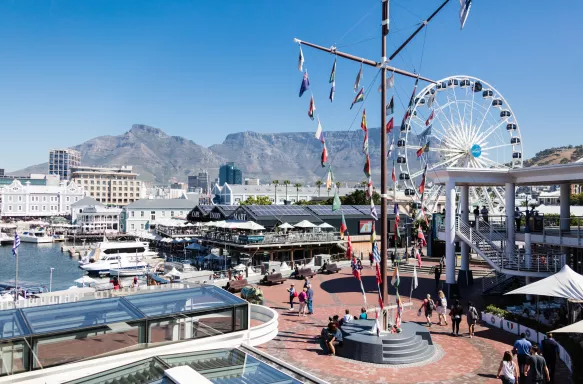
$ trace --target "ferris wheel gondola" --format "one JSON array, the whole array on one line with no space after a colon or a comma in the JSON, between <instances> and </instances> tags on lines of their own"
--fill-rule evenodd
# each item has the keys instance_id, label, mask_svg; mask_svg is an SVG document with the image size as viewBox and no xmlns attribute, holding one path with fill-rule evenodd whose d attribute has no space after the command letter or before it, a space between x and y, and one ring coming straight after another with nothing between
<instances>
[{"instance_id":1,"label":"ferris wheel gondola","mask_svg":"<svg viewBox=\"0 0 583 384\"><path fill-rule=\"evenodd\" d=\"M400 175L408 175L399 179L404 185L406 194L422 204L428 212L435 212L444 187L436 179L434 184L428 184L423 195L418 191L425 168L427 173L427 179L431 180L432 173L435 169L445 167L450 168L479 169L492 168L499 169L520 168L523 164L523 150L519 127L515 116L506 100L494 87L482 80L469 76L452 76L429 85L419 92L416 98L409 117L401 128L397 146L397 165L400 169ZM504 212L504 192L501 188L473 186L470 190L470 204L487 206L492 214Z\"/></svg>"}]
</instances>

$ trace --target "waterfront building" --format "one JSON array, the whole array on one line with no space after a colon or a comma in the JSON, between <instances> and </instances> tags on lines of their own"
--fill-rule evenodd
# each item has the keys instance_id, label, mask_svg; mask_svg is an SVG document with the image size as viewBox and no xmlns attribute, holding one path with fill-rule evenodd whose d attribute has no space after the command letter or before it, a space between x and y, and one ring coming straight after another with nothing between
<instances>
[{"instance_id":1,"label":"waterfront building","mask_svg":"<svg viewBox=\"0 0 583 384\"><path fill-rule=\"evenodd\" d=\"M194 202L188 199L141 199L124 207L121 214L121 228L124 233L140 230L149 229L156 225L157 220L164 220L174 218L182 218L186 220L186 216L194 207Z\"/></svg>"},{"instance_id":2,"label":"waterfront building","mask_svg":"<svg viewBox=\"0 0 583 384\"><path fill-rule=\"evenodd\" d=\"M49 156L48 175L59 175L62 180L69 180L71 176L72 172L72 168L80 166L80 152L76 150L70 149L54 149L49 152Z\"/></svg>"},{"instance_id":3,"label":"waterfront building","mask_svg":"<svg viewBox=\"0 0 583 384\"><path fill-rule=\"evenodd\" d=\"M93 197L99 202L107 205L122 206L133 203L141 198L143 194L142 181L137 179L138 174L134 172L132 166L124 166L117 168L87 167L86 166L73 168L71 177L78 185L82 186L89 196Z\"/></svg>"},{"instance_id":4,"label":"waterfront building","mask_svg":"<svg viewBox=\"0 0 583 384\"><path fill-rule=\"evenodd\" d=\"M245 178L245 185L249 185L258 186L260 185L260 179L258 178Z\"/></svg>"},{"instance_id":5,"label":"waterfront building","mask_svg":"<svg viewBox=\"0 0 583 384\"><path fill-rule=\"evenodd\" d=\"M0 185L0 217L5 218L68 216L71 211L71 205L83 198L85 193L82 187L78 186L74 181L59 181L57 177L44 179L39 184L33 183L33 179L22 182L18 179L13 179L11 184L7 185Z\"/></svg>"},{"instance_id":6,"label":"waterfront building","mask_svg":"<svg viewBox=\"0 0 583 384\"><path fill-rule=\"evenodd\" d=\"M188 176L188 191L193 192L198 189L202 189L202 193L208 193L210 183L209 178L208 171L204 170L200 172L199 171L198 175L194 175Z\"/></svg>"},{"instance_id":7,"label":"waterfront building","mask_svg":"<svg viewBox=\"0 0 583 384\"><path fill-rule=\"evenodd\" d=\"M97 233L104 233L113 234L119 232L120 226L121 209L114 207L107 207L90 197L86 197L71 205L71 219L72 223L78 226L78 233L88 234Z\"/></svg>"},{"instance_id":8,"label":"waterfront building","mask_svg":"<svg viewBox=\"0 0 583 384\"><path fill-rule=\"evenodd\" d=\"M239 185L243 184L243 179L242 172L235 166L234 162L228 162L228 163L220 167L219 172L219 185L223 185L226 183L233 185Z\"/></svg>"}]
</instances>

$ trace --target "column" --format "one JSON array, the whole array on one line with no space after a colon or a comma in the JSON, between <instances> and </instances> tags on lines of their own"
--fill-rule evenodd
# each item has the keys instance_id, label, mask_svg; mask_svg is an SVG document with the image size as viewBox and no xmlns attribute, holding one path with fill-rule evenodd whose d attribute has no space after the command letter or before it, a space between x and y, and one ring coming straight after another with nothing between
<instances>
[{"instance_id":1,"label":"column","mask_svg":"<svg viewBox=\"0 0 583 384\"><path fill-rule=\"evenodd\" d=\"M446 239L445 243L446 259L446 282L448 286L448 296L451 297L457 294L457 287L455 273L455 231L456 195L455 184L455 180L449 179L446 184L445 192L446 196L446 204L445 231Z\"/></svg>"},{"instance_id":2,"label":"column","mask_svg":"<svg viewBox=\"0 0 583 384\"><path fill-rule=\"evenodd\" d=\"M570 187L571 187L570 183L564 183L560 185L560 228L561 232L565 232L570 230Z\"/></svg>"},{"instance_id":3,"label":"column","mask_svg":"<svg viewBox=\"0 0 583 384\"><path fill-rule=\"evenodd\" d=\"M515 237L515 222L514 218L515 212L515 183L505 183L505 200L506 220L507 242L505 250L506 250L506 254L507 260L511 260L515 257L514 253Z\"/></svg>"},{"instance_id":4,"label":"column","mask_svg":"<svg viewBox=\"0 0 583 384\"><path fill-rule=\"evenodd\" d=\"M457 282L459 286L465 287L473 285L473 277L472 272L470 269L470 248L468 244L463 241L460 241L461 255L461 267L458 273ZM460 188L460 198L459 202L460 210L460 219L465 222L469 222L470 213L469 200L469 185L462 185Z\"/></svg>"}]
</instances>

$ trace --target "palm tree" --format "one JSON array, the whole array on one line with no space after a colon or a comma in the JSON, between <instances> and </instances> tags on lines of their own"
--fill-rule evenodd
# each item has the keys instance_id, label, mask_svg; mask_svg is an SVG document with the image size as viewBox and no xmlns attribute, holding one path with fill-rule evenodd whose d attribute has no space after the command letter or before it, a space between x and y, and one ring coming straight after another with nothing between
<instances>
[{"instance_id":1,"label":"palm tree","mask_svg":"<svg viewBox=\"0 0 583 384\"><path fill-rule=\"evenodd\" d=\"M296 199L296 203L300 202L299 201L299 190L302 186L302 184L298 182L297 181L294 185L295 189L296 187L297 194Z\"/></svg>"},{"instance_id":2,"label":"palm tree","mask_svg":"<svg viewBox=\"0 0 583 384\"><path fill-rule=\"evenodd\" d=\"M324 183L320 180L317 180L315 183L315 184L318 188L318 197L320 197L320 193L321 187L323 184Z\"/></svg>"},{"instance_id":3,"label":"palm tree","mask_svg":"<svg viewBox=\"0 0 583 384\"><path fill-rule=\"evenodd\" d=\"M274 202L277 206L277 187L279 184L279 180L274 180L273 179L272 184L274 184L275 188L275 200Z\"/></svg>"},{"instance_id":4,"label":"palm tree","mask_svg":"<svg viewBox=\"0 0 583 384\"><path fill-rule=\"evenodd\" d=\"M341 182L337 181L335 184L338 190L339 188L340 190L341 184Z\"/></svg>"},{"instance_id":5,"label":"palm tree","mask_svg":"<svg viewBox=\"0 0 583 384\"><path fill-rule=\"evenodd\" d=\"M287 202L288 198L288 187L291 183L291 181L289 180L284 180L283 183L285 185L286 189L286 199L285 199Z\"/></svg>"},{"instance_id":6,"label":"palm tree","mask_svg":"<svg viewBox=\"0 0 583 384\"><path fill-rule=\"evenodd\" d=\"M361 183L360 181L360 186L364 188L367 186L368 182L366 181L362 181Z\"/></svg>"}]
</instances>

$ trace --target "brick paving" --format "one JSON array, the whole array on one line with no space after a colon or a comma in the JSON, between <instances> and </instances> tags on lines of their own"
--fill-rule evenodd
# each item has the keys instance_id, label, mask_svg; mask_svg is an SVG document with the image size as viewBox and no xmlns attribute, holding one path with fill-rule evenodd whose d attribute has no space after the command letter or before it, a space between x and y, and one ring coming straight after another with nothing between
<instances>
[{"instance_id":1,"label":"brick paving","mask_svg":"<svg viewBox=\"0 0 583 384\"><path fill-rule=\"evenodd\" d=\"M476 337L469 339L467 322L464 317L459 332L465 334L461 337L449 336L450 327L433 324L431 331L433 342L439 346L441 357L433 358L429 362L413 364L409 366L383 366L353 361L346 359L324 355L319 346L317 339L329 316L336 314L342 316L345 309L350 309L351 314L358 314L363 302L359 283L351 274L349 268L344 268L340 273L331 275L317 275L312 281L314 292L314 315L303 317L289 311L287 288L292 279L281 285L262 287L267 305L277 310L280 314L279 333L275 339L258 347L264 351L332 383L418 383L427 384L448 383L452 384L473 383L500 383L495 377L504 350L510 350L516 336L506 333L501 330L480 325L476 325ZM414 305L404 310L404 321L419 321L417 311L426 292L434 295L435 284L433 276L419 275L419 286L413 293L411 301ZM377 302L376 282L373 270L367 267L363 272L363 281L369 306ZM477 279L473 290L462 292L462 304L468 303L466 297L474 297L480 309L481 282ZM404 302L408 302L412 276L403 273L399 292ZM568 371L561 365L556 376L558 383L570 383ZM394 303L394 288L390 286L390 302ZM302 281L295 281L296 287L302 287Z\"/></svg>"}]
</instances>

